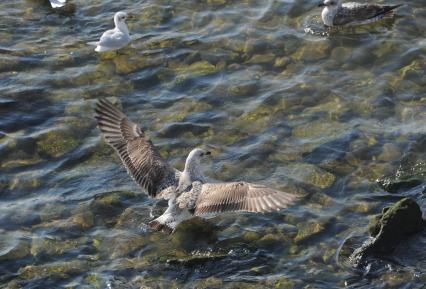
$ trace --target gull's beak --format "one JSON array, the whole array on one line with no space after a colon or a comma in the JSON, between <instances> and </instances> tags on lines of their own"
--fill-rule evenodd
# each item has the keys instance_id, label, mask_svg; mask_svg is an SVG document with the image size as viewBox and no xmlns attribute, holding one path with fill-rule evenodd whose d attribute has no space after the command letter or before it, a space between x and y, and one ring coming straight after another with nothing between
<instances>
[{"instance_id":1,"label":"gull's beak","mask_svg":"<svg viewBox=\"0 0 426 289\"><path fill-rule=\"evenodd\" d=\"M318 5L318 7L325 7L326 5L322 2L321 1Z\"/></svg>"},{"instance_id":2,"label":"gull's beak","mask_svg":"<svg viewBox=\"0 0 426 289\"><path fill-rule=\"evenodd\" d=\"M131 19L135 18L133 14L129 13L127 15L127 19Z\"/></svg>"},{"instance_id":3,"label":"gull's beak","mask_svg":"<svg viewBox=\"0 0 426 289\"><path fill-rule=\"evenodd\" d=\"M211 152L210 151L206 151L205 154L206 155L211 155Z\"/></svg>"}]
</instances>

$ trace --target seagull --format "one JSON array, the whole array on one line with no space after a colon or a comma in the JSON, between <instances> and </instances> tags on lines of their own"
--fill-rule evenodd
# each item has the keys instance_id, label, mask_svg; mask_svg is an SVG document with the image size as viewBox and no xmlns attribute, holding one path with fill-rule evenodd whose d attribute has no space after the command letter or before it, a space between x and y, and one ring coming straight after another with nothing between
<instances>
[{"instance_id":1,"label":"seagull","mask_svg":"<svg viewBox=\"0 0 426 289\"><path fill-rule=\"evenodd\" d=\"M102 52L112 50L117 50L127 45L131 40L128 28L125 22L127 18L130 18L128 14L125 12L120 11L115 14L114 17L115 28L107 31L103 33L101 37L99 42L90 42L87 44L96 46L95 51L98 52Z\"/></svg>"},{"instance_id":2,"label":"seagull","mask_svg":"<svg viewBox=\"0 0 426 289\"><path fill-rule=\"evenodd\" d=\"M152 198L168 200L168 207L163 214L149 223L150 228L170 234L175 231L178 224L195 216L204 216L217 213L242 211L251 212L266 212L284 208L298 199L298 196L276 190L260 184L256 184L243 181L210 183L206 181L201 164L201 160L210 155L210 152L201 148L195 148L187 156L183 172L173 167L163 158L144 131L133 122L127 118L125 114L106 99L102 99L97 102L95 110L99 128L107 142L116 152L132 178Z\"/></svg>"},{"instance_id":3,"label":"seagull","mask_svg":"<svg viewBox=\"0 0 426 289\"><path fill-rule=\"evenodd\" d=\"M317 5L320 7L324 7L322 11L322 17L323 23L327 26L340 26L348 24L353 26L366 24L375 22L384 18L389 18L393 17L393 10L403 5L402 4L394 5L363 4L352 2L342 4L340 0L325 0Z\"/></svg>"},{"instance_id":4,"label":"seagull","mask_svg":"<svg viewBox=\"0 0 426 289\"><path fill-rule=\"evenodd\" d=\"M66 0L49 0L52 7L53 8L58 8L62 7L66 4Z\"/></svg>"}]
</instances>

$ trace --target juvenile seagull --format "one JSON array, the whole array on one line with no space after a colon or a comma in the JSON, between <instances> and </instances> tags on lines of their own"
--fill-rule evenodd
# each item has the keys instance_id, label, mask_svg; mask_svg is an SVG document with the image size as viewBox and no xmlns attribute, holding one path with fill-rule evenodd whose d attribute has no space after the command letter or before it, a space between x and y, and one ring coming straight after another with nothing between
<instances>
[{"instance_id":1,"label":"juvenile seagull","mask_svg":"<svg viewBox=\"0 0 426 289\"><path fill-rule=\"evenodd\" d=\"M322 17L323 23L327 26L339 26L348 24L353 26L372 23L384 18L389 18L393 17L393 10L403 5L402 4L394 5L363 4L357 3L355 2L341 3L341 0L325 0L318 5L320 7L324 7L322 11Z\"/></svg>"},{"instance_id":2,"label":"juvenile seagull","mask_svg":"<svg viewBox=\"0 0 426 289\"><path fill-rule=\"evenodd\" d=\"M62 7L66 4L66 0L49 0L52 7L53 8L58 8Z\"/></svg>"},{"instance_id":3,"label":"juvenile seagull","mask_svg":"<svg viewBox=\"0 0 426 289\"><path fill-rule=\"evenodd\" d=\"M112 50L117 50L127 45L131 40L128 28L125 21L129 17L127 13L120 11L115 14L114 17L115 28L107 31L103 33L101 37L99 42L89 42L88 45L96 45L95 52L102 52Z\"/></svg>"},{"instance_id":4,"label":"juvenile seagull","mask_svg":"<svg viewBox=\"0 0 426 289\"><path fill-rule=\"evenodd\" d=\"M272 189L262 185L249 183L245 181L221 183L207 183L200 164L201 159L211 153L197 147L191 151L186 159L185 166L182 172L174 168L163 159L156 148L142 130L109 101L103 99L98 102L95 110L98 125L106 140L117 152L128 172L142 189L147 192L150 197L160 199L168 199L168 208L162 215L149 223L150 227L156 230L171 233L175 230L178 224L194 216L231 211L264 212L281 209L285 207L296 200L297 196Z\"/></svg>"}]
</instances>

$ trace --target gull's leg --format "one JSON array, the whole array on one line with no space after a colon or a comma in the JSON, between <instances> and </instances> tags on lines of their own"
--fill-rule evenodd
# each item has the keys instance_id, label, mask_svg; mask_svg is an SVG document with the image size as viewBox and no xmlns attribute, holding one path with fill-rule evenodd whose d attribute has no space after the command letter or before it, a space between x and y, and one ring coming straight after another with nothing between
<instances>
[{"instance_id":1,"label":"gull's leg","mask_svg":"<svg viewBox=\"0 0 426 289\"><path fill-rule=\"evenodd\" d=\"M163 231L170 234L174 229L176 227L172 227L175 222L175 217L178 213L176 210L176 205L175 198L171 198L168 202L168 207L164 213L162 215L155 219L149 222L148 225L153 229L159 231Z\"/></svg>"},{"instance_id":2,"label":"gull's leg","mask_svg":"<svg viewBox=\"0 0 426 289\"><path fill-rule=\"evenodd\" d=\"M158 231L162 231L169 234L173 233L179 223L186 220L191 218L192 216L187 209L179 209L176 205L175 198L169 200L169 206L165 212L159 217L149 222L149 226L153 229Z\"/></svg>"}]
</instances>

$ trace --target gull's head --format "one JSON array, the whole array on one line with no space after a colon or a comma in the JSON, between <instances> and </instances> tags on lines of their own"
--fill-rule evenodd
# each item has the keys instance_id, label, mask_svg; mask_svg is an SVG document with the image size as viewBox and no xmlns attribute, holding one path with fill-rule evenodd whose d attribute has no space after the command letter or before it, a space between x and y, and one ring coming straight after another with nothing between
<instances>
[{"instance_id":1,"label":"gull's head","mask_svg":"<svg viewBox=\"0 0 426 289\"><path fill-rule=\"evenodd\" d=\"M186 160L185 168L181 175L179 179L179 183L177 189L177 193L179 194L191 187L193 181L205 181L200 164L200 160L205 157L211 155L211 152L200 148L194 148L189 154Z\"/></svg>"},{"instance_id":2,"label":"gull's head","mask_svg":"<svg viewBox=\"0 0 426 289\"><path fill-rule=\"evenodd\" d=\"M206 156L211 155L211 152L200 148L195 148L188 155L186 163L189 164L195 162L198 164L199 164L201 159Z\"/></svg>"},{"instance_id":3,"label":"gull's head","mask_svg":"<svg viewBox=\"0 0 426 289\"><path fill-rule=\"evenodd\" d=\"M333 8L335 8L339 6L341 1L342 0L324 0L318 4L318 7L328 7L332 9Z\"/></svg>"},{"instance_id":4,"label":"gull's head","mask_svg":"<svg viewBox=\"0 0 426 289\"><path fill-rule=\"evenodd\" d=\"M129 16L126 12L120 11L121 12L117 12L114 17L114 21L117 23L125 23L125 22L129 17Z\"/></svg>"}]
</instances>

